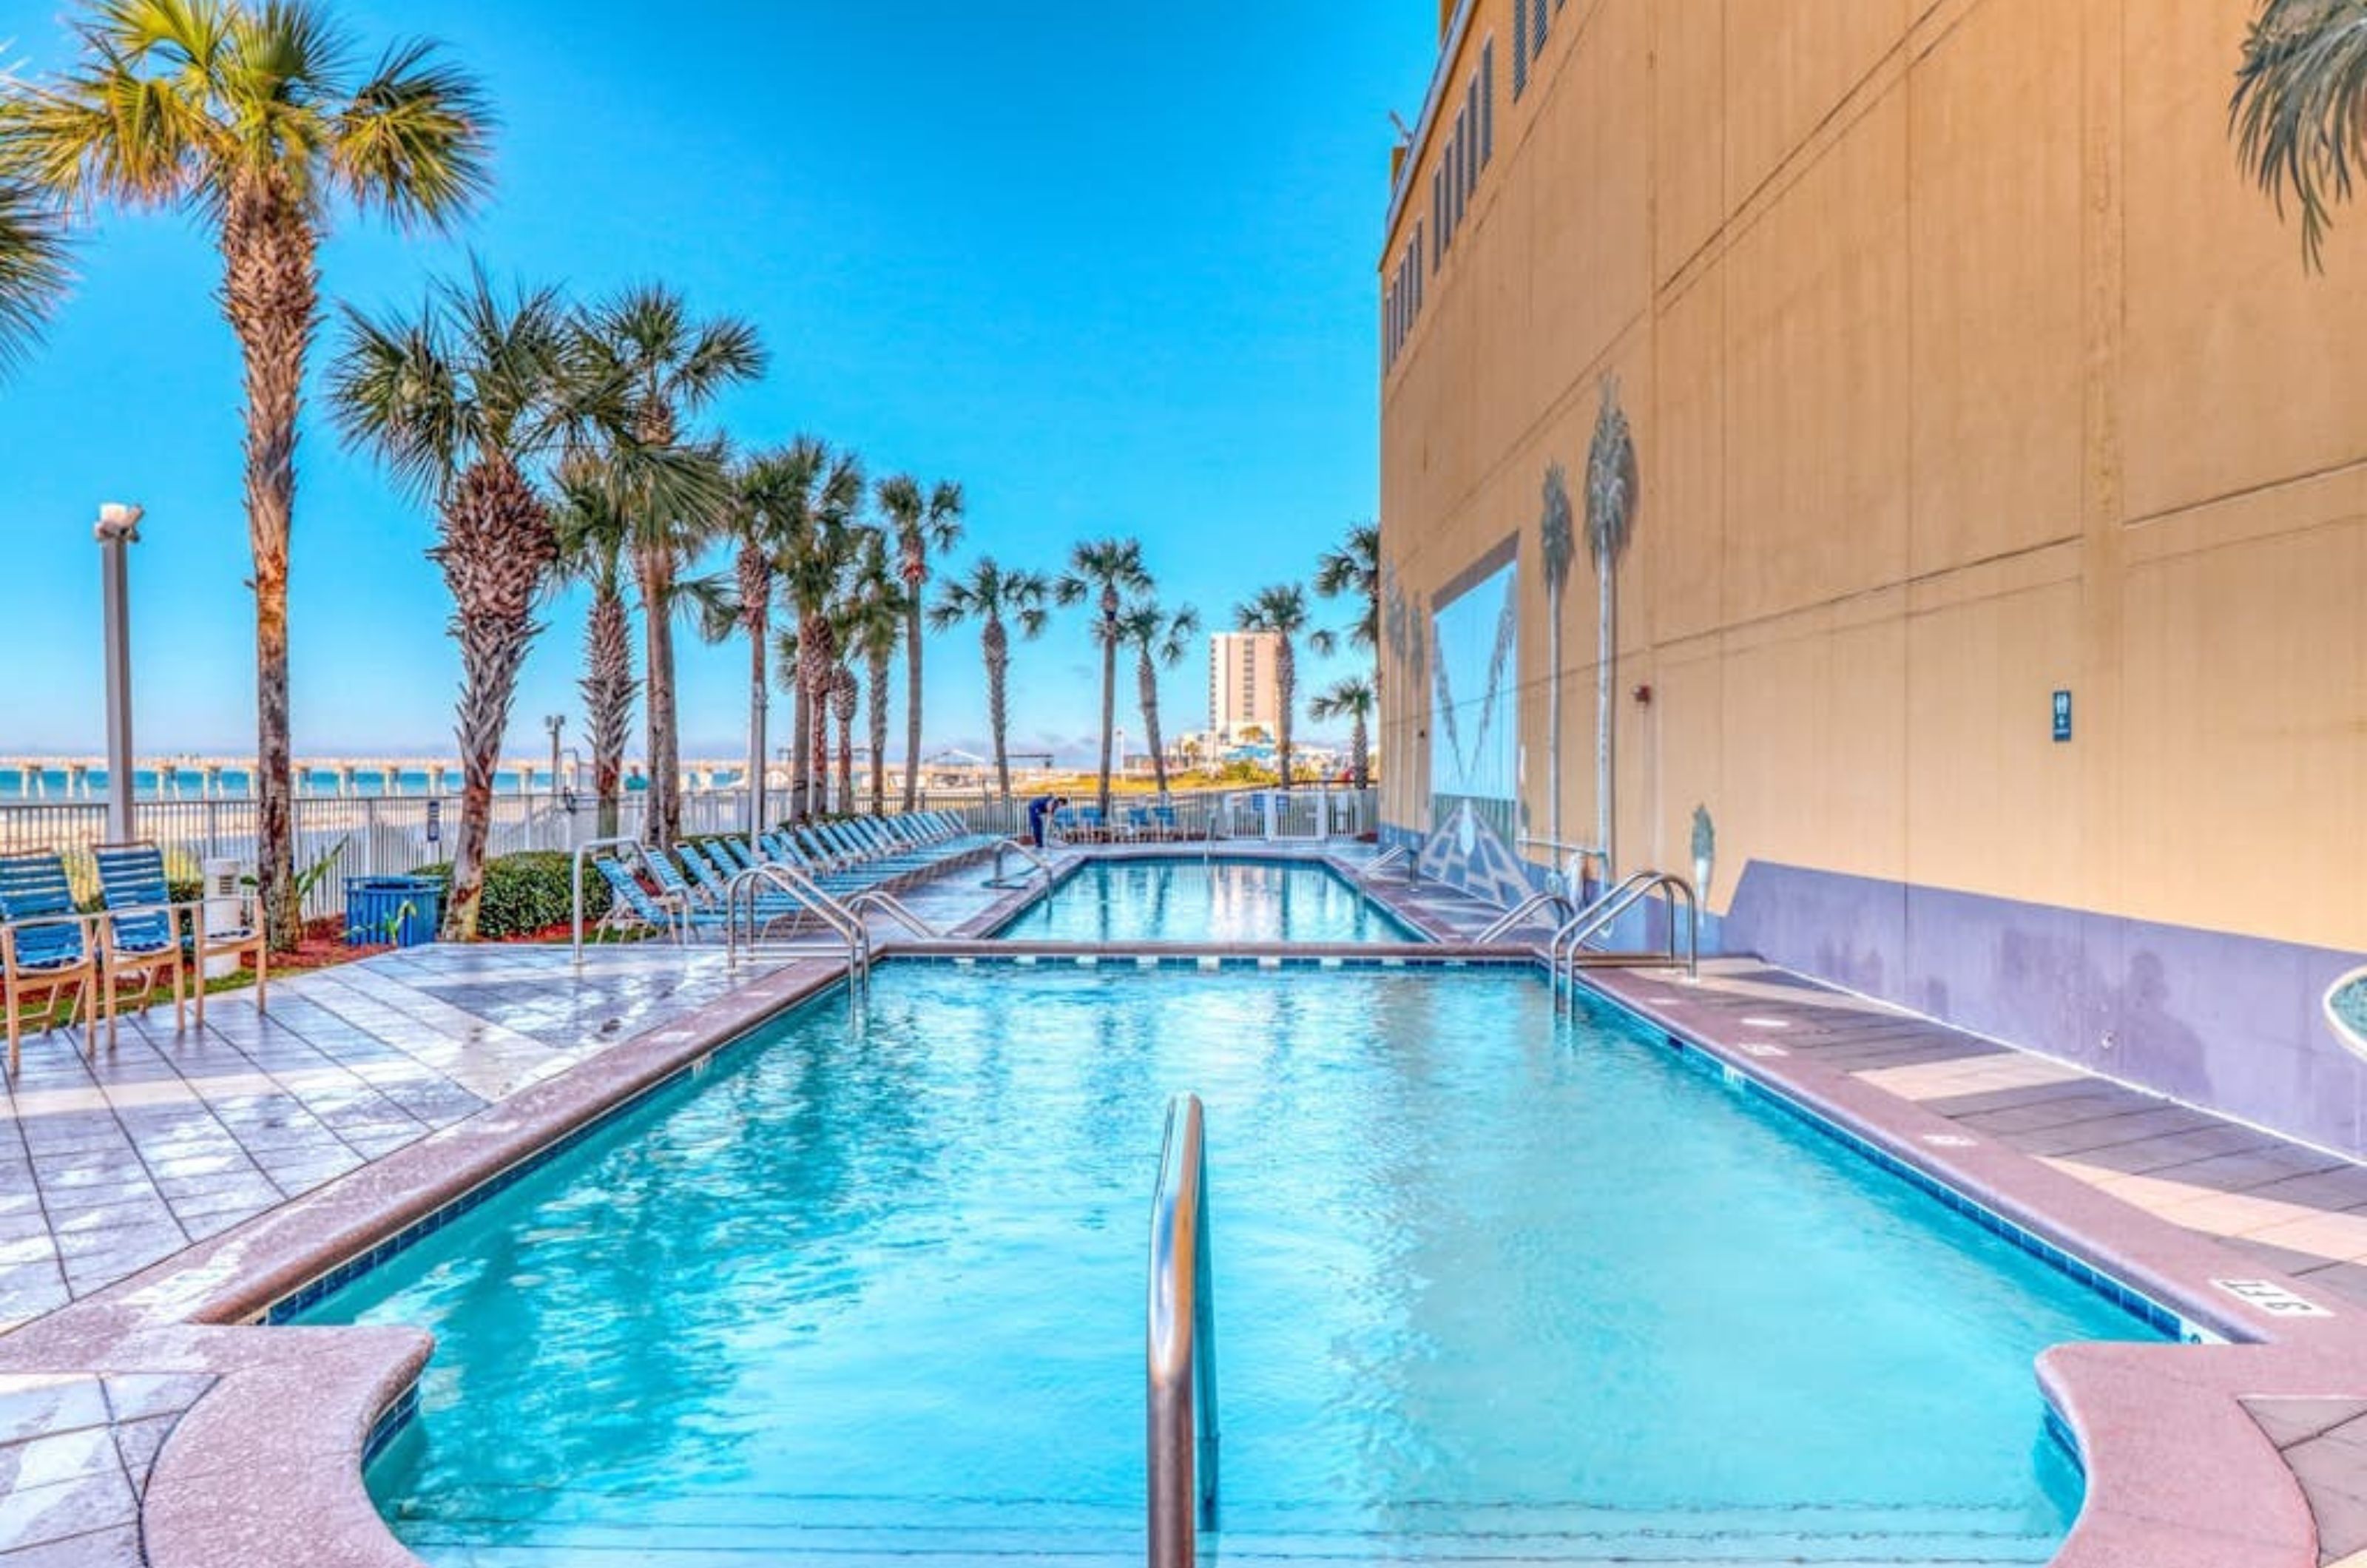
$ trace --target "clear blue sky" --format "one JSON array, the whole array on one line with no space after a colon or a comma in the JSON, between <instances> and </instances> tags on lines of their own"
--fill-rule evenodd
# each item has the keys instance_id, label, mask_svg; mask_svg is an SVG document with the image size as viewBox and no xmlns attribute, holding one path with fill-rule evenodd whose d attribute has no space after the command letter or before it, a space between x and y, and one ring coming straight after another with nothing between
<instances>
[{"instance_id":1,"label":"clear blue sky","mask_svg":"<svg viewBox=\"0 0 2367 1568\"><path fill-rule=\"evenodd\" d=\"M1432 67L1436 12L1428 0L1238 0L1175 6L908 4L645 5L616 0L345 0L334 7L369 43L424 31L482 75L501 107L495 198L453 243L409 241L347 219L323 254L325 293L373 309L411 301L474 250L496 275L592 295L650 277L759 323L775 356L771 374L719 410L719 423L750 445L809 430L859 449L875 470L960 479L969 494L968 536L957 552L1050 569L1083 536L1138 535L1167 596L1221 624L1254 587L1309 574L1317 552L1376 506L1375 273L1393 109L1412 119ZM17 674L0 695L0 751L96 752L102 744L95 503L137 500L150 514L133 565L142 752L251 750L253 695L235 347L213 304L219 265L204 234L187 218L106 216L83 240L77 288L30 361L0 385L0 515ZM294 720L300 753L447 752L458 676L426 515L338 444L315 405L304 430L293 563ZM1082 620L1072 612L1014 657L1014 745L1082 755L1096 723L1097 675ZM682 652L682 730L690 753L733 754L743 736L745 648L703 649L691 637ZM519 751L539 755L543 713L573 714L583 603L560 597L526 671L512 728ZM979 745L986 731L974 634L932 638L929 744ZM37 76L66 57L61 0L0 0L5 56ZM1206 722L1206 655L1197 652L1162 687L1171 730ZM1120 720L1139 739L1128 674L1121 675ZM1336 670L1310 660L1303 691Z\"/></svg>"}]
</instances>

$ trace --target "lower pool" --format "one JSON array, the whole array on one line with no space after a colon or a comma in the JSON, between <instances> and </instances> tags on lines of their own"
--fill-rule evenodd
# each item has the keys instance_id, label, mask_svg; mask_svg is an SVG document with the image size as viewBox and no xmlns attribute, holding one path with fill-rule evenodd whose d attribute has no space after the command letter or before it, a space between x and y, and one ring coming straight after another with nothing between
<instances>
[{"instance_id":1,"label":"lower pool","mask_svg":"<svg viewBox=\"0 0 2367 1568\"><path fill-rule=\"evenodd\" d=\"M1329 943L1422 941L1421 935L1402 925L1328 867L1317 863L1204 857L1197 855L1090 860L1059 884L1054 894L1028 907L994 933L1003 939L1100 943L1160 942L1274 942Z\"/></svg>"},{"instance_id":2,"label":"lower pool","mask_svg":"<svg viewBox=\"0 0 2367 1568\"><path fill-rule=\"evenodd\" d=\"M2123 1311L1757 1096L1738 1096L1608 1009L1557 1020L1543 982L1523 970L1027 971L887 964L855 1027L842 998L807 1006L313 1309L305 1321L415 1323L437 1336L413 1421L373 1465L368 1483L400 1538L435 1563L772 1560L1141 1555L1147 1219L1167 1097L1188 1087L1206 1100L1224 1483L1216 1554L1541 1561L2033 1562L2049 1557L2078 1506L2078 1473L2048 1437L2032 1359L2059 1340L2152 1337Z\"/></svg>"}]
</instances>

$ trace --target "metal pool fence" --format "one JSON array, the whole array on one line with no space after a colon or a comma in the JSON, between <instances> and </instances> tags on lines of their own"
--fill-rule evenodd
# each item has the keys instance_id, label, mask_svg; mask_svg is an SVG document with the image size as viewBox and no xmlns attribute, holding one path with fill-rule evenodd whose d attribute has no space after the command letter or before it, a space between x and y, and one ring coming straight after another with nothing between
<instances>
[{"instance_id":1,"label":"metal pool fence","mask_svg":"<svg viewBox=\"0 0 2367 1568\"><path fill-rule=\"evenodd\" d=\"M458 797L357 795L300 795L293 803L298 872L318 868L304 907L307 919L335 913L342 908L344 877L402 874L447 859L457 825ZM1360 838L1376 829L1376 791L1317 786L1304 789L1176 792L1161 802L1147 794L1115 796L1113 837L1189 840L1309 840ZM195 880L209 859L228 859L251 867L255 858L255 803L250 798L165 799L135 802L136 835L164 847L173 876ZM62 853L79 895L96 897L96 878L89 850L107 839L104 801L0 801L0 854L51 848ZM490 849L496 855L532 850L565 851L600 832L596 805L589 796L544 792L495 795ZM927 791L921 795L921 809L955 813L974 831L1025 835L1028 796L1004 800L988 791ZM745 823L744 794L729 789L685 794L682 829L692 836L739 831ZM621 800L617 833L638 836L643 829L646 799L636 792ZM858 789L852 807L865 810L868 796ZM776 815L785 798L776 791L767 798Z\"/></svg>"}]
</instances>

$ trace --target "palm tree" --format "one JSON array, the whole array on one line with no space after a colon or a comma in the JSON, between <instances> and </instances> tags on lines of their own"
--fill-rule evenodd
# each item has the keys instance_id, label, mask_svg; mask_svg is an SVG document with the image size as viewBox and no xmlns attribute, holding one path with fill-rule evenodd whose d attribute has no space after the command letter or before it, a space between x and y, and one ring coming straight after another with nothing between
<instances>
[{"instance_id":1,"label":"palm tree","mask_svg":"<svg viewBox=\"0 0 2367 1568\"><path fill-rule=\"evenodd\" d=\"M1637 459L1628 425L1619 404L1617 378L1606 376L1602 383L1600 412L1590 448L1585 493L1587 549L1599 581L1597 691L1597 839L1606 882L1616 878L1614 733L1616 568L1633 533L1637 487Z\"/></svg>"},{"instance_id":2,"label":"palm tree","mask_svg":"<svg viewBox=\"0 0 2367 1568\"><path fill-rule=\"evenodd\" d=\"M982 658L988 680L988 710L1000 795L1007 803L1012 795L1007 748L1007 684L1009 667L1009 638L1006 620L1016 625L1025 638L1039 637L1049 618L1046 605L1052 593L1051 584L1040 574L1002 569L991 557L981 557L966 576L947 581L928 615L931 626L942 632L969 619L979 623Z\"/></svg>"},{"instance_id":3,"label":"palm tree","mask_svg":"<svg viewBox=\"0 0 2367 1568\"><path fill-rule=\"evenodd\" d=\"M321 324L317 252L338 200L413 230L444 231L488 190L490 111L474 77L437 58L436 45L416 39L390 46L367 73L355 72L353 41L308 0L88 0L77 27L81 59L51 85L10 85L0 98L0 131L22 176L70 205L183 209L209 224L224 262L221 305L241 349L245 399L245 496L256 613L258 887L274 945L290 949L301 934L293 881L288 595L298 434L307 352Z\"/></svg>"},{"instance_id":4,"label":"palm tree","mask_svg":"<svg viewBox=\"0 0 2367 1568\"><path fill-rule=\"evenodd\" d=\"M798 718L793 746L793 814L800 818L812 815L827 768L831 671L838 661L838 638L832 620L840 612L843 578L858 556L866 531L857 521L866 486L859 457L850 451L834 451L816 437L799 436L787 448L787 461L770 502L778 511L777 536L781 547L775 562L783 600L796 620L798 661L791 680Z\"/></svg>"},{"instance_id":5,"label":"palm tree","mask_svg":"<svg viewBox=\"0 0 2367 1568\"><path fill-rule=\"evenodd\" d=\"M1128 608L1118 620L1119 637L1136 650L1138 698L1158 793L1163 798L1169 790L1159 711L1158 672L1161 668L1172 668L1184 658L1200 626L1197 611L1187 605L1170 615L1154 601L1144 601Z\"/></svg>"},{"instance_id":6,"label":"palm tree","mask_svg":"<svg viewBox=\"0 0 2367 1568\"><path fill-rule=\"evenodd\" d=\"M1376 690L1369 678L1352 674L1339 680L1310 701L1310 717L1326 722L1345 716L1351 720L1351 766L1353 784L1359 791L1370 787L1369 722L1376 705Z\"/></svg>"},{"instance_id":7,"label":"palm tree","mask_svg":"<svg viewBox=\"0 0 2367 1568\"><path fill-rule=\"evenodd\" d=\"M1295 639L1308 631L1308 615L1304 590L1297 583L1270 586L1259 592L1252 599L1237 606L1234 613L1237 628L1245 632L1272 634L1276 637L1275 682L1279 710L1276 739L1280 785L1285 789L1292 787L1293 712L1296 682Z\"/></svg>"},{"instance_id":8,"label":"palm tree","mask_svg":"<svg viewBox=\"0 0 2367 1568\"><path fill-rule=\"evenodd\" d=\"M900 573L889 566L885 536L876 530L867 530L842 618L848 655L862 658L866 666L864 683L867 705L867 742L872 761L870 773L870 810L877 816L886 810L884 754L889 730L889 675L894 655L900 646L911 646L908 635L912 626L910 597ZM908 752L907 779L917 777L917 751Z\"/></svg>"},{"instance_id":9,"label":"palm tree","mask_svg":"<svg viewBox=\"0 0 2367 1568\"><path fill-rule=\"evenodd\" d=\"M1541 555L1548 601L1548 755L1549 836L1558 843L1562 837L1561 809L1562 791L1562 604L1575 551L1572 513L1564 468L1557 462L1549 465L1543 479L1539 522Z\"/></svg>"},{"instance_id":10,"label":"palm tree","mask_svg":"<svg viewBox=\"0 0 2367 1568\"><path fill-rule=\"evenodd\" d=\"M438 544L427 553L439 565L454 603L450 629L459 648L463 673L457 729L463 775L460 816L442 935L463 942L475 936L490 831L494 782L520 666L540 627L533 615L561 553L559 536L532 472L583 413L583 387L570 355L567 310L549 289L501 300L480 271L466 283L438 285L418 315L371 318L348 307L340 352L330 376L329 399L348 444L370 451L409 489L434 502L438 513Z\"/></svg>"},{"instance_id":11,"label":"palm tree","mask_svg":"<svg viewBox=\"0 0 2367 1568\"><path fill-rule=\"evenodd\" d=\"M1149 593L1153 583L1143 565L1138 540L1110 537L1081 543L1071 550L1069 571L1059 579L1053 587L1058 602L1067 606L1094 596L1098 612L1092 634L1102 653L1102 691L1097 803L1104 820L1107 821L1110 807L1115 706L1116 660L1120 642L1119 615L1124 594Z\"/></svg>"},{"instance_id":12,"label":"palm tree","mask_svg":"<svg viewBox=\"0 0 2367 1568\"><path fill-rule=\"evenodd\" d=\"M628 388L630 438L649 449L665 449L685 445L683 423L729 387L761 375L766 356L754 327L730 316L695 321L680 295L662 285L634 287L586 313L583 322L585 348L603 370ZM725 497L698 511L683 511L651 494L629 497L630 547L643 615L650 792L645 834L652 843L670 844L680 833L679 749L672 616L677 577L727 514Z\"/></svg>"},{"instance_id":13,"label":"palm tree","mask_svg":"<svg viewBox=\"0 0 2367 1568\"><path fill-rule=\"evenodd\" d=\"M766 665L772 605L782 560L792 549L816 466L822 461L819 444L804 437L783 447L753 455L738 465L733 474L734 502L721 534L735 546L736 626L747 634L751 660L748 829L753 835L766 826L765 781L770 682Z\"/></svg>"},{"instance_id":14,"label":"palm tree","mask_svg":"<svg viewBox=\"0 0 2367 1568\"><path fill-rule=\"evenodd\" d=\"M36 339L56 297L63 291L67 279L63 220L30 183L0 175L0 369L11 366L18 355Z\"/></svg>"},{"instance_id":15,"label":"palm tree","mask_svg":"<svg viewBox=\"0 0 2367 1568\"><path fill-rule=\"evenodd\" d=\"M837 807L843 814L853 811L852 732L858 704L858 681L844 662L833 665L829 676L831 705L837 727Z\"/></svg>"},{"instance_id":16,"label":"palm tree","mask_svg":"<svg viewBox=\"0 0 2367 1568\"><path fill-rule=\"evenodd\" d=\"M2322 271L2322 249L2331 201L2349 197L2354 172L2367 156L2367 0L2267 0L2247 36L2230 116L2243 163L2282 213L2288 187L2300 205L2305 265Z\"/></svg>"},{"instance_id":17,"label":"palm tree","mask_svg":"<svg viewBox=\"0 0 2367 1568\"><path fill-rule=\"evenodd\" d=\"M638 683L633 671L630 624L624 591L629 570L627 552L630 528L609 469L595 457L562 465L557 479L554 520L560 548L559 571L563 579L586 584L593 592L585 636L585 670L577 685L583 698L596 803L596 837L611 840L619 834L624 759Z\"/></svg>"},{"instance_id":18,"label":"palm tree","mask_svg":"<svg viewBox=\"0 0 2367 1568\"><path fill-rule=\"evenodd\" d=\"M957 483L940 482L924 493L919 482L907 474L880 480L877 492L878 507L894 537L900 556L899 571L905 588L907 668L907 742L902 811L915 810L919 773L917 764L923 742L923 605L931 557L949 550L960 535L964 505L963 491ZM883 761L875 752L875 772Z\"/></svg>"},{"instance_id":19,"label":"palm tree","mask_svg":"<svg viewBox=\"0 0 2367 1568\"><path fill-rule=\"evenodd\" d=\"M1381 632L1380 530L1376 523L1352 525L1339 547L1320 555L1313 582L1316 592L1326 600L1353 596L1358 616L1346 629L1346 639L1353 648L1370 656L1377 653ZM1332 646L1328 633L1319 650L1328 653Z\"/></svg>"}]
</instances>

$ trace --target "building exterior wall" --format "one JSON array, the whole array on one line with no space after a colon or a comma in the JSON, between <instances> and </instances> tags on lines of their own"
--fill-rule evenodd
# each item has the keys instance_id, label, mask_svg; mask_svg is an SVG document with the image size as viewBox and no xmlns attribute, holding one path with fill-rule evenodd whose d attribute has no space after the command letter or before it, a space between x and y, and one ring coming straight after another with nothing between
<instances>
[{"instance_id":1,"label":"building exterior wall","mask_svg":"<svg viewBox=\"0 0 2367 1568\"><path fill-rule=\"evenodd\" d=\"M1407 153L1380 265L1385 595L1410 628L1384 651L1385 819L1406 834L1429 831L1429 693L1416 668L1426 606L1476 558L1517 542L1520 817L1528 832L1591 836L1598 582L1581 546L1559 602L1560 792L1550 795L1548 585L1538 560L1543 476L1562 464L1583 533L1582 474L1608 378L1633 429L1640 485L1632 541L1616 569L1616 835L1622 865L1690 869L1695 807L1716 825L1709 904L1734 944L2348 1149L2367 1146L2367 1073L2319 1006L2326 987L2367 947L2367 209L2339 213L2323 277L2304 271L2297 232L2242 175L2227 138L2227 96L2250 11L2226 0L1552 0L1546 42L1515 98L1508 62L1516 0L1470 0L1448 18L1434 112ZM1467 79L1494 43L1493 153L1408 319L1401 280ZM2071 738L2054 738L2056 692L2072 694Z\"/></svg>"},{"instance_id":2,"label":"building exterior wall","mask_svg":"<svg viewBox=\"0 0 2367 1568\"><path fill-rule=\"evenodd\" d=\"M1209 652L1209 729L1219 746L1240 740L1243 730L1255 726L1271 740L1278 732L1280 708L1276 668L1278 639L1274 633L1212 633Z\"/></svg>"}]
</instances>

